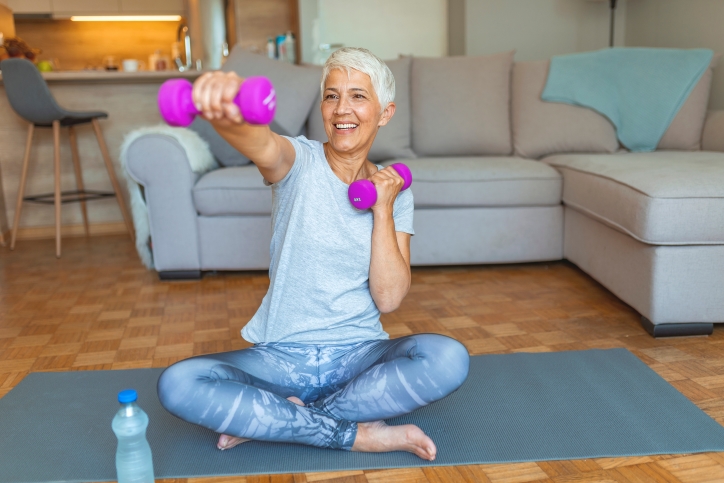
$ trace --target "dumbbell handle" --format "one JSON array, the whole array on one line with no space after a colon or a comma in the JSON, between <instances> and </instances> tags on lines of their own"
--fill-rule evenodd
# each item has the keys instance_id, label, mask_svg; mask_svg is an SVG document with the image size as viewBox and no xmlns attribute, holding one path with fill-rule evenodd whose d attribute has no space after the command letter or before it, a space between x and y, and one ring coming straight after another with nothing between
<instances>
[{"instance_id":1,"label":"dumbbell handle","mask_svg":"<svg viewBox=\"0 0 724 483\"><path fill-rule=\"evenodd\" d=\"M269 79L262 77L250 77L245 79L233 101L239 108L244 121L252 124L269 125L275 116L276 98L274 89ZM193 103L192 93L193 89L192 83L185 79L171 79L161 85L158 96L158 107L163 118L169 125L184 127L190 125L200 112Z\"/></svg>"},{"instance_id":2,"label":"dumbbell handle","mask_svg":"<svg viewBox=\"0 0 724 483\"><path fill-rule=\"evenodd\" d=\"M374 184L370 181L365 179L356 181L349 186L348 193L349 200L354 207L360 210L365 210L370 208L377 202L377 191ZM399 163L395 163L390 166L403 178L404 184L400 191L406 190L412 183L412 175L409 169L405 164Z\"/></svg>"}]
</instances>

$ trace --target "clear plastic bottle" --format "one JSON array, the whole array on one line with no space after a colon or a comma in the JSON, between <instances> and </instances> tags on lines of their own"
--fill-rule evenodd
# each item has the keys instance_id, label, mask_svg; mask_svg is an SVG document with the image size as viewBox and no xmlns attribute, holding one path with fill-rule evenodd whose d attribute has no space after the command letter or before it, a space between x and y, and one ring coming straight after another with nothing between
<instances>
[{"instance_id":1,"label":"clear plastic bottle","mask_svg":"<svg viewBox=\"0 0 724 483\"><path fill-rule=\"evenodd\" d=\"M276 44L274 38L269 37L267 43L267 57L271 59L276 59Z\"/></svg>"},{"instance_id":2,"label":"clear plastic bottle","mask_svg":"<svg viewBox=\"0 0 724 483\"><path fill-rule=\"evenodd\" d=\"M292 31L287 31L284 42L285 46L286 56L286 61L292 64L296 63L295 41Z\"/></svg>"},{"instance_id":3,"label":"clear plastic bottle","mask_svg":"<svg viewBox=\"0 0 724 483\"><path fill-rule=\"evenodd\" d=\"M149 419L146 413L136 404L137 394L134 389L127 389L118 393L118 400L121 405L112 422L112 428L117 437L118 441L116 456L116 466L118 483L154 483L154 478L152 456L150 447L146 439L146 431Z\"/></svg>"}]
</instances>

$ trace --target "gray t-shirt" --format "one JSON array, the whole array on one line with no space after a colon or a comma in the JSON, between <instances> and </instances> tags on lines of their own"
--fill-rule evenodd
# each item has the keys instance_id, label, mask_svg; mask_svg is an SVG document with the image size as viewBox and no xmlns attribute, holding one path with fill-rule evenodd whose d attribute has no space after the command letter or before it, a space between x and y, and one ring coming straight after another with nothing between
<instances>
[{"instance_id":1,"label":"gray t-shirt","mask_svg":"<svg viewBox=\"0 0 724 483\"><path fill-rule=\"evenodd\" d=\"M348 185L339 179L330 168L321 143L301 137L288 138L296 152L295 162L285 178L271 186L273 194L270 287L255 315L241 332L244 339L252 343L273 342L291 342L315 344L349 344L363 341L390 338L383 330L379 319L380 313L373 300L369 287L373 217L371 210L359 211L352 206L347 196ZM396 231L413 234L413 196L409 188L399 194L394 204L393 213Z\"/></svg>"}]
</instances>

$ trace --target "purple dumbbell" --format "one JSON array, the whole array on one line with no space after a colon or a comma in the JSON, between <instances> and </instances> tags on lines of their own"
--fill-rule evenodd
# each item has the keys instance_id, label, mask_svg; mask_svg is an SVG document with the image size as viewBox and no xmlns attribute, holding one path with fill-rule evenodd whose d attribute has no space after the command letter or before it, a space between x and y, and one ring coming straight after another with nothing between
<instances>
[{"instance_id":1,"label":"purple dumbbell","mask_svg":"<svg viewBox=\"0 0 724 483\"><path fill-rule=\"evenodd\" d=\"M365 210L370 208L377 202L377 192L375 186L371 181L365 179L353 182L349 187L348 192L349 199L353 206L359 210ZM399 163L395 163L390 166L403 178L404 184L400 191L406 190L412 183L412 175L410 170L405 164Z\"/></svg>"},{"instance_id":2,"label":"purple dumbbell","mask_svg":"<svg viewBox=\"0 0 724 483\"><path fill-rule=\"evenodd\" d=\"M273 86L269 79L262 77L249 77L244 80L238 93L233 101L239 108L244 121L253 124L266 125L270 124L274 117L276 104L276 98ZM171 79L161 85L158 96L158 104L160 112L165 121L170 125L184 127L190 125L200 112L193 103L192 94L193 87L192 83L185 79Z\"/></svg>"}]
</instances>

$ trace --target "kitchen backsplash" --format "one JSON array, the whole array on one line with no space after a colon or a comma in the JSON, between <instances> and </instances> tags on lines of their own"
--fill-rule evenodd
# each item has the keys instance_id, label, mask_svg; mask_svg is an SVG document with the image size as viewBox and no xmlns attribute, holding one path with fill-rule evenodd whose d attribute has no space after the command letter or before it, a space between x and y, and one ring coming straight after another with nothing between
<instances>
[{"instance_id":1,"label":"kitchen backsplash","mask_svg":"<svg viewBox=\"0 0 724 483\"><path fill-rule=\"evenodd\" d=\"M31 47L41 49L39 59L56 61L61 70L76 70L102 67L104 58L112 56L119 60L128 59L137 59L148 65L149 56L158 50L167 55L171 56L171 45L176 39L179 22L73 22L69 20L38 21L16 20L16 35L26 41Z\"/></svg>"}]
</instances>

